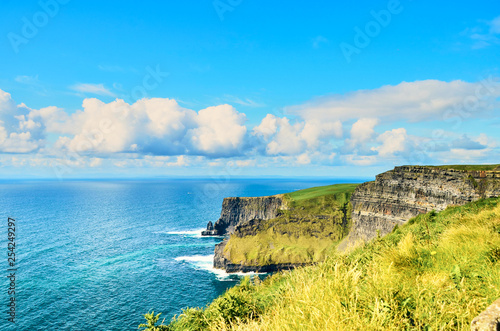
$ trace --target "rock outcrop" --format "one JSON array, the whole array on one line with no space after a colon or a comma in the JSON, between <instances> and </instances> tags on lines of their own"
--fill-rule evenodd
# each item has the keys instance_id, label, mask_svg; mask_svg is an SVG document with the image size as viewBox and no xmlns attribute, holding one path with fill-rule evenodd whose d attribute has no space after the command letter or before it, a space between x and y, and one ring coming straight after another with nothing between
<instances>
[{"instance_id":1,"label":"rock outcrop","mask_svg":"<svg viewBox=\"0 0 500 331\"><path fill-rule=\"evenodd\" d=\"M496 331L500 330L500 298L494 302L484 311L474 319L471 323L471 331Z\"/></svg>"},{"instance_id":2,"label":"rock outcrop","mask_svg":"<svg viewBox=\"0 0 500 331\"><path fill-rule=\"evenodd\" d=\"M401 225L411 218L431 210L440 211L451 205L462 205L481 198L495 197L500 196L500 171L496 170L488 171L469 171L427 166L401 166L387 172L377 175L375 181L361 184L350 197L353 208L352 215L353 226L347 238L340 244L339 249L344 250L358 242L372 239L378 235L382 236L392 231L396 225Z\"/></svg>"},{"instance_id":3,"label":"rock outcrop","mask_svg":"<svg viewBox=\"0 0 500 331\"><path fill-rule=\"evenodd\" d=\"M278 216L281 209L285 209L283 198L283 195L273 195L275 196L257 197L238 197L224 198L222 206L222 211L219 219L212 226L212 222L209 222L207 226L207 230L203 231L202 235L207 236L214 235L219 236L228 235L233 233L237 225L241 224L254 219L260 219L265 220L272 219Z\"/></svg>"}]
</instances>

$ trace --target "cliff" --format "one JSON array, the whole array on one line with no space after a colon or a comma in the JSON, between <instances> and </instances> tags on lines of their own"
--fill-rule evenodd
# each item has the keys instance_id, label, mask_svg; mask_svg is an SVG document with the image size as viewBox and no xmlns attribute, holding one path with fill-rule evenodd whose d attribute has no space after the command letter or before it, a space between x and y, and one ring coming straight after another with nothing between
<instances>
[{"instance_id":1,"label":"cliff","mask_svg":"<svg viewBox=\"0 0 500 331\"><path fill-rule=\"evenodd\" d=\"M171 330L221 330L226 329L249 330L444 330L499 330L500 316L500 286L500 198L483 199L460 206L450 207L443 211L419 215L385 236L344 254L331 255L321 263L284 273L277 273L261 281L258 277L242 279L240 284L230 289L204 308L187 308L169 326Z\"/></svg>"},{"instance_id":2,"label":"cliff","mask_svg":"<svg viewBox=\"0 0 500 331\"><path fill-rule=\"evenodd\" d=\"M382 236L392 231L396 225L401 225L411 218L431 210L440 211L450 206L462 205L479 199L500 196L500 170L495 166L444 166L440 167L424 166L401 166L387 172L377 175L375 181L361 184L352 195L351 202L353 207L352 218L353 225L348 237L339 246L339 250L344 250L358 242L372 239L378 235Z\"/></svg>"},{"instance_id":3,"label":"cliff","mask_svg":"<svg viewBox=\"0 0 500 331\"><path fill-rule=\"evenodd\" d=\"M208 236L213 235L228 235L234 232L235 227L238 225L254 219L260 219L265 220L274 218L278 216L280 210L286 208L283 199L283 195L274 195L276 196L258 197L235 197L225 198L223 201L221 214L219 219L213 225L210 221L207 226L207 230L203 231L202 235Z\"/></svg>"},{"instance_id":4,"label":"cliff","mask_svg":"<svg viewBox=\"0 0 500 331\"><path fill-rule=\"evenodd\" d=\"M224 200L221 217L216 223L213 230L206 230L204 234L218 233L230 234L229 238L217 245L215 249L214 267L231 272L246 272L250 271L261 272L271 272L281 270L287 270L321 261L335 249L335 245L348 233L351 207L349 201L350 194L357 184L342 184L314 188L283 195L259 198L229 198Z\"/></svg>"},{"instance_id":5,"label":"cliff","mask_svg":"<svg viewBox=\"0 0 500 331\"><path fill-rule=\"evenodd\" d=\"M345 184L314 188L277 196L250 198L228 198L224 200L220 219L213 225L209 224L204 234L231 235L229 239L219 244L215 251L214 267L233 271L275 271L318 262L331 253L332 247L342 251L375 237L388 234L397 226L405 224L410 218L432 211L440 212L450 206L459 206L480 199L500 196L500 167L494 166L401 166L376 176L376 180L359 185Z\"/></svg>"}]
</instances>

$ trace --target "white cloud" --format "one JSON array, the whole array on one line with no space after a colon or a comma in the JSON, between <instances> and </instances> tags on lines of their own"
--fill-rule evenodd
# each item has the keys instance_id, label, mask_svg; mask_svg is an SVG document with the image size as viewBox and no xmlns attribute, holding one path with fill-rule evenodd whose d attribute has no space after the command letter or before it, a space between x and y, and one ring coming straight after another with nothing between
<instances>
[{"instance_id":1,"label":"white cloud","mask_svg":"<svg viewBox=\"0 0 500 331\"><path fill-rule=\"evenodd\" d=\"M368 166L376 163L378 161L377 160L376 156L361 156L352 154L350 155L346 155L341 158L348 164L350 164L358 166Z\"/></svg>"},{"instance_id":2,"label":"white cloud","mask_svg":"<svg viewBox=\"0 0 500 331\"><path fill-rule=\"evenodd\" d=\"M483 133L482 133L477 137L473 139L473 140L481 144L482 145L486 146L489 148L493 148L497 147L497 144L496 139L493 138Z\"/></svg>"},{"instance_id":3,"label":"white cloud","mask_svg":"<svg viewBox=\"0 0 500 331\"><path fill-rule=\"evenodd\" d=\"M225 164L230 167L241 167L239 168L248 167L252 167L256 166L256 160L254 159L250 159L246 160L240 160L230 161ZM222 164L213 164L219 166Z\"/></svg>"},{"instance_id":4,"label":"white cloud","mask_svg":"<svg viewBox=\"0 0 500 331\"><path fill-rule=\"evenodd\" d=\"M285 117L281 118L268 114L261 122L258 126L254 127L253 134L263 139L266 144L266 153L269 155L296 155L301 153L306 149L313 150L319 147L321 143L333 138L342 138L342 125L340 121L320 121L315 119L311 119L306 121L296 121L292 124L289 119Z\"/></svg>"},{"instance_id":5,"label":"white cloud","mask_svg":"<svg viewBox=\"0 0 500 331\"><path fill-rule=\"evenodd\" d=\"M83 110L75 113L67 121L66 127L72 128L71 133L74 137L60 137L55 147L64 148L79 153L126 153L135 152L144 154L165 155L174 155L191 154L211 156L225 156L237 154L242 145L246 133L245 120L245 115L237 112L233 107L226 105L211 107L196 112L179 106L175 100L163 98L142 99L131 105L120 99L107 103L94 99L84 99Z\"/></svg>"},{"instance_id":6,"label":"white cloud","mask_svg":"<svg viewBox=\"0 0 500 331\"><path fill-rule=\"evenodd\" d=\"M9 94L0 90L0 153L27 154L16 159L17 164L51 167L60 163L68 167L86 168L135 167L155 168L157 172L166 167L206 166L243 168L248 167L299 167L307 165L354 165L365 166L380 163L412 162L409 157L419 143L423 148L426 160L457 160L460 156L475 162L495 155L497 144L495 138L471 130L470 136L452 133L437 140L431 137L409 135L401 123L394 129L390 127L392 121L419 121L435 119L447 121L450 110L468 121L475 117L482 110L496 109L499 101L493 100L500 95L500 84L490 79L487 83L446 82L430 80L413 82L321 98L291 108L296 116L291 118L268 114L249 133L245 114L237 111L233 106L224 104L195 111L180 106L176 100L165 98L142 99L130 105L121 99L106 103L94 98L83 99L82 109L71 114L54 106L32 109L23 104L16 105ZM425 132L423 124L412 124L410 133ZM376 131L379 124L390 128L381 133ZM454 108L464 104L472 107ZM403 161L404 156L411 161ZM477 99L476 95L486 97Z\"/></svg>"},{"instance_id":7,"label":"white cloud","mask_svg":"<svg viewBox=\"0 0 500 331\"><path fill-rule=\"evenodd\" d=\"M198 115L196 118L197 127L187 131L190 137L191 145L198 153L209 155L217 155L221 156L237 153L242 144L247 130L244 124L246 119L245 114L239 113L230 105L219 105L221 106L210 107L199 111Z\"/></svg>"},{"instance_id":8,"label":"white cloud","mask_svg":"<svg viewBox=\"0 0 500 331\"><path fill-rule=\"evenodd\" d=\"M407 120L412 121L435 120L443 120L448 111L466 107L470 108L471 101L475 109L466 109L472 114L499 106L499 102L495 99L500 96L500 84L493 81L470 83L458 80L450 82L434 80L425 80L412 82L403 82L397 85L388 85L370 90L361 90L343 95L334 95L317 98L301 105L293 106L286 108L289 113L297 115L306 120L311 119L330 122L364 118L376 118L388 120Z\"/></svg>"},{"instance_id":9,"label":"white cloud","mask_svg":"<svg viewBox=\"0 0 500 331\"><path fill-rule=\"evenodd\" d=\"M29 118L31 114L31 110L22 104L18 106L15 104L9 93L0 90L0 152L9 153L29 153L37 150L43 145L43 135L44 127L42 123Z\"/></svg>"},{"instance_id":10,"label":"white cloud","mask_svg":"<svg viewBox=\"0 0 500 331\"><path fill-rule=\"evenodd\" d=\"M102 163L103 159L101 158L91 158L89 164L90 167L98 167L102 165Z\"/></svg>"},{"instance_id":11,"label":"white cloud","mask_svg":"<svg viewBox=\"0 0 500 331\"><path fill-rule=\"evenodd\" d=\"M310 164L311 163L311 159L307 153L304 153L298 156L297 157L296 163L302 165Z\"/></svg>"},{"instance_id":12,"label":"white cloud","mask_svg":"<svg viewBox=\"0 0 500 331\"><path fill-rule=\"evenodd\" d=\"M379 123L379 120L374 118L361 118L352 125L350 133L350 138L348 141L348 145L353 146L364 143L372 139L375 135L374 127Z\"/></svg>"},{"instance_id":13,"label":"white cloud","mask_svg":"<svg viewBox=\"0 0 500 331\"><path fill-rule=\"evenodd\" d=\"M254 127L253 131L255 134L263 136L264 139L268 139L268 138L276 133L278 129L278 124L279 118L271 114L267 114L265 117L258 126Z\"/></svg>"},{"instance_id":14,"label":"white cloud","mask_svg":"<svg viewBox=\"0 0 500 331\"><path fill-rule=\"evenodd\" d=\"M265 137L267 137L271 140L267 143L266 152L269 155L295 155L303 151L307 143L299 136L304 126L303 123L299 123L291 124L288 118L279 118L272 115L267 115L261 123L261 124L254 129L254 133L258 135L261 134Z\"/></svg>"},{"instance_id":15,"label":"white cloud","mask_svg":"<svg viewBox=\"0 0 500 331\"><path fill-rule=\"evenodd\" d=\"M189 162L187 157L183 155L180 155L176 157L170 156L156 156L146 155L144 159L146 164L151 166L160 168L167 167L181 167L186 166L190 163Z\"/></svg>"},{"instance_id":16,"label":"white cloud","mask_svg":"<svg viewBox=\"0 0 500 331\"><path fill-rule=\"evenodd\" d=\"M89 93L104 96L109 96L113 97L116 95L112 92L102 84L93 84L83 83L79 83L69 87L71 88L69 89L85 94Z\"/></svg>"},{"instance_id":17,"label":"white cloud","mask_svg":"<svg viewBox=\"0 0 500 331\"><path fill-rule=\"evenodd\" d=\"M305 121L304 127L300 135L303 140L307 142L308 148L317 148L321 141L325 139L336 138L341 138L343 133L342 123L339 121L322 121L314 119L309 120Z\"/></svg>"},{"instance_id":18,"label":"white cloud","mask_svg":"<svg viewBox=\"0 0 500 331\"><path fill-rule=\"evenodd\" d=\"M378 151L380 157L391 156L399 152L403 152L407 150L408 136L405 128L398 128L390 131L386 131L377 138L377 141L383 143L379 146L372 149Z\"/></svg>"}]
</instances>

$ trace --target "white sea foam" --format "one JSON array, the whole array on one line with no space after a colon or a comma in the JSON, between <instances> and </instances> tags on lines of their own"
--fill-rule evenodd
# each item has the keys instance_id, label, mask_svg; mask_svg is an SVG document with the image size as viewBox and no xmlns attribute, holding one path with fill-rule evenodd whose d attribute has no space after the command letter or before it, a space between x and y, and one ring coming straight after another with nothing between
<instances>
[{"instance_id":1,"label":"white sea foam","mask_svg":"<svg viewBox=\"0 0 500 331\"><path fill-rule=\"evenodd\" d=\"M202 231L207 230L204 228L202 229L193 230L181 231L158 231L154 233L158 233L174 235L179 235L191 237L195 237L197 238L202 237L201 234Z\"/></svg>"},{"instance_id":2,"label":"white sea foam","mask_svg":"<svg viewBox=\"0 0 500 331\"><path fill-rule=\"evenodd\" d=\"M204 270L208 271L216 275L217 279L222 281L226 280L234 280L236 275L238 277L257 275L258 273L251 272L245 273L241 272L235 273L228 273L224 270L218 269L213 268L213 261L214 255L194 255L192 256L183 256L175 258L174 260L179 261L185 261L190 264L197 269Z\"/></svg>"}]
</instances>

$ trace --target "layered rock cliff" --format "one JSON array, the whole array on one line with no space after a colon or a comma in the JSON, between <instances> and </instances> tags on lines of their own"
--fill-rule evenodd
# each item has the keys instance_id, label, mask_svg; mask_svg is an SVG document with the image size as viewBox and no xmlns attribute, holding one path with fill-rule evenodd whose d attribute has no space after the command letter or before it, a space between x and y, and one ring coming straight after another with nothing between
<instances>
[{"instance_id":1,"label":"layered rock cliff","mask_svg":"<svg viewBox=\"0 0 500 331\"><path fill-rule=\"evenodd\" d=\"M327 192L323 195L311 198L294 201L290 194L274 196L251 198L230 198L224 199L221 216L215 225L208 224L205 235L231 235L231 239L225 240L216 247L215 252L214 267L224 269L229 272L242 271L260 271L265 272L286 269L319 261L332 244L342 251L361 242L369 240L378 235L382 236L392 231L396 225L402 225L414 216L434 210L439 212L449 206L460 205L482 198L496 197L500 196L500 168L493 166L477 166L465 167L401 166L376 176L375 181L365 183L346 191ZM319 191L325 188L312 188ZM477 171L470 169L488 169Z\"/></svg>"},{"instance_id":2,"label":"layered rock cliff","mask_svg":"<svg viewBox=\"0 0 500 331\"><path fill-rule=\"evenodd\" d=\"M339 246L339 250L344 250L358 242L372 239L378 235L382 236L392 231L396 225L401 225L414 216L434 210L440 211L451 205L462 205L481 198L495 197L500 196L500 170L496 169L487 171L477 171L459 170L448 167L414 166L402 166L376 176L376 181L361 184L351 196L351 202L353 207L352 218L353 225L348 237Z\"/></svg>"},{"instance_id":3,"label":"layered rock cliff","mask_svg":"<svg viewBox=\"0 0 500 331\"><path fill-rule=\"evenodd\" d=\"M275 196L257 197L235 197L225 198L223 201L221 214L219 219L213 225L210 221L207 226L207 229L201 233L206 236L213 235L223 236L224 235L228 235L234 232L236 226L251 220L257 219L266 220L275 218L279 215L279 211L286 208L283 199L283 195L273 195Z\"/></svg>"}]
</instances>

